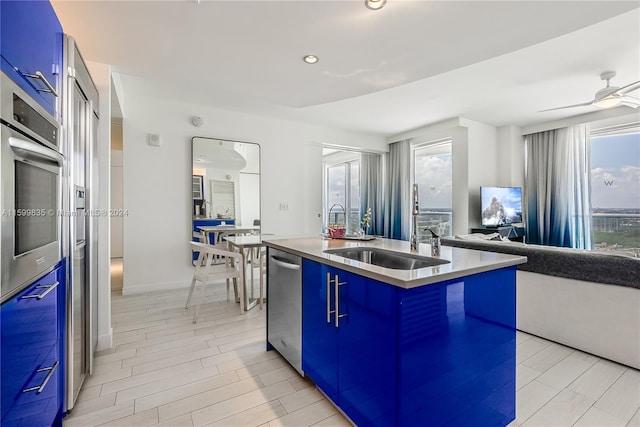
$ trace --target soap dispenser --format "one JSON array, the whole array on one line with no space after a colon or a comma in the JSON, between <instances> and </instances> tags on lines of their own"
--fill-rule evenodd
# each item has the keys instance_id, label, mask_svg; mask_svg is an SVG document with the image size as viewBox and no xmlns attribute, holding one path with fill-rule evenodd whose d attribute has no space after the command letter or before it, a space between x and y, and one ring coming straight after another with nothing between
<instances>
[{"instance_id":1,"label":"soap dispenser","mask_svg":"<svg viewBox=\"0 0 640 427\"><path fill-rule=\"evenodd\" d=\"M431 256L434 257L439 257L440 255L440 236L438 235L430 229L427 228L426 231L430 232L432 237L431 238L430 242L431 248Z\"/></svg>"}]
</instances>

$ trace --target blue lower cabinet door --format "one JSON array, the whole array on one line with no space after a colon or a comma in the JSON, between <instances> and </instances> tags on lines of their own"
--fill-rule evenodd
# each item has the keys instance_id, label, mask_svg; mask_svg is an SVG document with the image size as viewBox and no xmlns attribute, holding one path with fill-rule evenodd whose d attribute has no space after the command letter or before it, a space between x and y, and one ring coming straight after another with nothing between
<instances>
[{"instance_id":1,"label":"blue lower cabinet door","mask_svg":"<svg viewBox=\"0 0 640 427\"><path fill-rule=\"evenodd\" d=\"M396 330L395 326L396 306L396 288L355 274L337 270L339 286L338 364L339 406L357 426L396 426Z\"/></svg>"},{"instance_id":2,"label":"blue lower cabinet door","mask_svg":"<svg viewBox=\"0 0 640 427\"><path fill-rule=\"evenodd\" d=\"M61 365L56 349L52 349L51 353L37 368L20 392L18 399L2 425L31 426L35 427L40 426L51 426L56 424L55 420L59 414L60 398L59 394Z\"/></svg>"},{"instance_id":3,"label":"blue lower cabinet door","mask_svg":"<svg viewBox=\"0 0 640 427\"><path fill-rule=\"evenodd\" d=\"M56 271L53 271L18 295L3 304L0 310L0 351L1 395L1 417L0 422L1 426L51 426L59 415L61 362L58 344L58 308Z\"/></svg>"},{"instance_id":4,"label":"blue lower cabinet door","mask_svg":"<svg viewBox=\"0 0 640 427\"><path fill-rule=\"evenodd\" d=\"M415 425L456 427L475 426L505 426L515 418L515 368L516 364L515 307L515 267L477 274L450 281L412 289L403 289L399 294L399 323L402 333L398 338L398 425L407 426Z\"/></svg>"},{"instance_id":5,"label":"blue lower cabinet door","mask_svg":"<svg viewBox=\"0 0 640 427\"><path fill-rule=\"evenodd\" d=\"M337 387L338 369L337 365L338 359L337 337L338 331L334 324L334 317L332 312L334 301L333 287L328 287L327 278L328 268L316 262L305 259L303 263L303 293L302 300L303 304L302 341L302 369L332 401L338 403L338 392Z\"/></svg>"}]
</instances>

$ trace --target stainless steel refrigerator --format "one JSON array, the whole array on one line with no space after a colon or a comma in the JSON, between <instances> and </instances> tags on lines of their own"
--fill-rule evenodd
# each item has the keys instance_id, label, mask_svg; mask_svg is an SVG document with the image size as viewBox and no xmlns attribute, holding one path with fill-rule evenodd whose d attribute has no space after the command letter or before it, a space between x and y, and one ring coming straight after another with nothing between
<instances>
[{"instance_id":1,"label":"stainless steel refrigerator","mask_svg":"<svg viewBox=\"0 0 640 427\"><path fill-rule=\"evenodd\" d=\"M64 143L64 151L68 161L65 169L64 202L69 215L64 218L63 233L64 254L68 262L67 293L67 376L66 408L69 412L73 407L86 376L92 372L93 354L97 341L97 259L96 218L95 214L96 202L93 197L93 192L97 187L97 168L93 167L95 155L97 151L98 105L98 92L73 38L65 35L64 52L64 75L63 120L65 132Z\"/></svg>"}]
</instances>

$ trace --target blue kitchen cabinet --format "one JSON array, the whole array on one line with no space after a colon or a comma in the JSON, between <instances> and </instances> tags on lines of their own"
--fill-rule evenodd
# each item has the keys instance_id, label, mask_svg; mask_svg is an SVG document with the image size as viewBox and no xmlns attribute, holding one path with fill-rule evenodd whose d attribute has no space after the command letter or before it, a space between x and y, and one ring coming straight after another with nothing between
<instances>
[{"instance_id":1,"label":"blue kitchen cabinet","mask_svg":"<svg viewBox=\"0 0 640 427\"><path fill-rule=\"evenodd\" d=\"M358 425L394 425L396 420L396 330L394 322L396 315L396 289L391 286L339 269L305 259L303 265L303 348L302 361L303 371ZM336 323L336 308L338 317Z\"/></svg>"},{"instance_id":2,"label":"blue kitchen cabinet","mask_svg":"<svg viewBox=\"0 0 640 427\"><path fill-rule=\"evenodd\" d=\"M411 288L397 287L309 260L303 259L303 300L302 369L357 426L505 426L515 418L515 313L515 267L504 268ZM340 316L337 328L335 322L336 300ZM334 298L337 279L338 299Z\"/></svg>"},{"instance_id":3,"label":"blue kitchen cabinet","mask_svg":"<svg viewBox=\"0 0 640 427\"><path fill-rule=\"evenodd\" d=\"M2 70L24 90L56 118L60 121L60 103L58 99L61 94L62 80L62 58L63 30L54 10L49 1L8 1L2 0L0 4L0 52L2 57L1 66Z\"/></svg>"},{"instance_id":4,"label":"blue kitchen cabinet","mask_svg":"<svg viewBox=\"0 0 640 427\"><path fill-rule=\"evenodd\" d=\"M338 328L334 327L334 317L330 312L335 306L332 287L327 282L328 266L304 259L303 263L302 312L302 368L306 375L312 378L318 387L334 402L338 403L338 392L337 388L338 380Z\"/></svg>"},{"instance_id":5,"label":"blue kitchen cabinet","mask_svg":"<svg viewBox=\"0 0 640 427\"><path fill-rule=\"evenodd\" d=\"M509 267L410 289L398 289L398 384L398 426L413 426L420 419L420 425L437 426L505 426L515 418L515 348L515 267Z\"/></svg>"},{"instance_id":6,"label":"blue kitchen cabinet","mask_svg":"<svg viewBox=\"0 0 640 427\"><path fill-rule=\"evenodd\" d=\"M3 427L14 426L44 426L61 425L64 386L62 346L64 320L64 269L61 263L53 270L28 287L24 291L2 304L0 311L0 372L2 385L0 395L0 423Z\"/></svg>"}]
</instances>

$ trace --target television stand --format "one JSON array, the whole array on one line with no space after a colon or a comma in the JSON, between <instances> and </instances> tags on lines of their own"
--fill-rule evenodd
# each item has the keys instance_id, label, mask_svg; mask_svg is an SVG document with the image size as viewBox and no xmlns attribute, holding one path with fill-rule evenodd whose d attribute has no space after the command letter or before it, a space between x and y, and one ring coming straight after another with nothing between
<instances>
[{"instance_id":1,"label":"television stand","mask_svg":"<svg viewBox=\"0 0 640 427\"><path fill-rule=\"evenodd\" d=\"M511 225L503 225L505 226L487 227L471 228L471 233L479 233L486 234L499 233L501 237L507 237L509 240L524 243L525 239L525 231L524 227Z\"/></svg>"}]
</instances>

